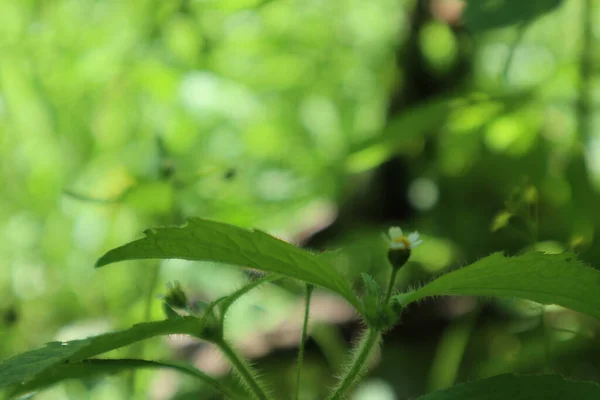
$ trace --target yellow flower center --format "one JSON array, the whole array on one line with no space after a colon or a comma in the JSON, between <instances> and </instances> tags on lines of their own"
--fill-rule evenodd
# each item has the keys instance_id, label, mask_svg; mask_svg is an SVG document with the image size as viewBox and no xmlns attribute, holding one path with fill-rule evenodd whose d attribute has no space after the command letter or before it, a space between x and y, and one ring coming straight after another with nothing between
<instances>
[{"instance_id":1,"label":"yellow flower center","mask_svg":"<svg viewBox=\"0 0 600 400\"><path fill-rule=\"evenodd\" d=\"M403 243L406 249L410 248L411 243L410 242L407 237L403 236L399 236L401 237L394 238L393 241L395 243Z\"/></svg>"}]
</instances>

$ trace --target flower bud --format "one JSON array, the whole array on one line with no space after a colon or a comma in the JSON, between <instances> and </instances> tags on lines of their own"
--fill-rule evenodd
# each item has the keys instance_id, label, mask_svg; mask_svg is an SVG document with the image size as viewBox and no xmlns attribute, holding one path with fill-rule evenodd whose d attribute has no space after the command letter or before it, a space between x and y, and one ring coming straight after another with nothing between
<instances>
[{"instance_id":1,"label":"flower bud","mask_svg":"<svg viewBox=\"0 0 600 400\"><path fill-rule=\"evenodd\" d=\"M176 281L172 286L169 282L166 287L170 290L167 293L164 298L164 302L171 307L178 309L187 309L188 305L188 301L186 293L183 290L180 283Z\"/></svg>"},{"instance_id":2,"label":"flower bud","mask_svg":"<svg viewBox=\"0 0 600 400\"><path fill-rule=\"evenodd\" d=\"M387 235L382 235L388 246L389 250L387 255L390 263L394 269L399 269L407 262L411 254L411 249L422 243L422 240L418 238L420 236L418 232L413 232L407 236L404 235L401 228L397 227L390 227Z\"/></svg>"},{"instance_id":3,"label":"flower bud","mask_svg":"<svg viewBox=\"0 0 600 400\"><path fill-rule=\"evenodd\" d=\"M411 254L410 249L389 249L387 256L389 261L391 265L394 269L398 269L402 267L408 260Z\"/></svg>"}]
</instances>

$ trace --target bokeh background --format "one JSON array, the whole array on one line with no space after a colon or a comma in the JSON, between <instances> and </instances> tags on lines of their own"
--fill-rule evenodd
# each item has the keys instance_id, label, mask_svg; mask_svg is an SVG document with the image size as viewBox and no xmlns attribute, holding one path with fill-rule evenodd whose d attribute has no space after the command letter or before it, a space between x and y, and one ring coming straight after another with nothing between
<instances>
[{"instance_id":1,"label":"bokeh background","mask_svg":"<svg viewBox=\"0 0 600 400\"><path fill-rule=\"evenodd\" d=\"M232 266L176 261L129 262L94 270L94 262L104 251L139 237L147 227L183 223L190 215L261 229L313 250L340 249L334 263L360 290L360 273L367 272L383 284L389 273L379 233L391 225L420 230L425 240L402 273L397 289L415 286L497 250L513 254L532 249L550 252L573 251L592 266L600 266L598 195L600 188L600 23L600 3L596 0L369 0L108 0L0 0L0 359L52 341L80 338L163 317L159 295L166 293L165 283L178 280L194 300L209 300L233 290L249 278ZM389 334L371 372L352 399L408 399L459 382L511 371L551 371L579 379L600 379L599 322L558 307L512 300L455 298L426 301L404 312L401 324ZM281 399L293 388L296 348L301 320L302 295L290 287L273 285L248 294L231 312L228 336L263 370ZM307 399L322 399L362 326L345 303L335 296L316 292L302 395ZM37 399L211 399L212 393L187 378L164 372L141 372L91 380L67 382L36 395ZM123 356L185 360L227 381L227 365L211 347L180 337L153 340L118 353Z\"/></svg>"}]
</instances>

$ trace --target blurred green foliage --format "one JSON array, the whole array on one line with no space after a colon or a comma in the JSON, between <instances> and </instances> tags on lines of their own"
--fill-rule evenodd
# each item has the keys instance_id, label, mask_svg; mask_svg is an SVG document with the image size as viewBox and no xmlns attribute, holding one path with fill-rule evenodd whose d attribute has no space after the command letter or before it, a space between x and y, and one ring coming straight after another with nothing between
<instances>
[{"instance_id":1,"label":"blurred green foliage","mask_svg":"<svg viewBox=\"0 0 600 400\"><path fill-rule=\"evenodd\" d=\"M235 0L103 1L81 0L0 0L0 293L0 358L4 359L48 341L76 339L163 316L158 295L166 293L163 282L177 280L199 300L213 299L243 285L248 276L238 270L209 263L200 275L191 263L178 261L132 263L129 268L93 270L93 263L104 251L138 237L147 226L181 223L188 216L198 216L265 230L298 243L337 219L345 229L328 238L326 248L351 247L332 256L351 284L360 287L365 271L382 283L386 278L378 232L398 221L419 229L426 239L399 279L399 288L419 285L439 273L499 250L516 253L533 248L551 253L570 249L596 268L599 264L600 121L598 114L600 51L596 32L600 6L595 0L532 1L388 0ZM357 391L392 387L400 400L455 381L507 372L551 370L586 379L599 379L597 321L560 309L507 301L478 304L457 300L412 310L398 334L391 337L373 378ZM270 287L250 295L231 310L232 341L242 344L255 332L273 332L286 321L299 300L290 288ZM315 383L343 352L351 325L335 326L336 314L318 323L314 335L319 350L306 356ZM129 376L98 381L70 382L38 396L44 399L87 398L128 398ZM185 379L168 385L169 376L138 373L133 384L140 399L151 392L194 396L199 388ZM279 391L293 383L293 362L269 346L254 353L269 370L280 372ZM177 351L157 341L122 352L158 358ZM453 364L439 366L435 362L457 348ZM402 160L391 177L381 173L391 160ZM305 390L318 399L329 381ZM385 210L385 218L369 220L370 208ZM537 194L535 201L526 200L533 187ZM395 203L398 189L404 202Z\"/></svg>"}]
</instances>

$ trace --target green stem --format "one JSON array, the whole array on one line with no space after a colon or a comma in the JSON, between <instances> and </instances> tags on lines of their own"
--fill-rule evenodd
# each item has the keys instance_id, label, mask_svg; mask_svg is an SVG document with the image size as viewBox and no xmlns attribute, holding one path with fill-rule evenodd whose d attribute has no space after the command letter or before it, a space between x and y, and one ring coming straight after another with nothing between
<instances>
[{"instance_id":1,"label":"green stem","mask_svg":"<svg viewBox=\"0 0 600 400\"><path fill-rule=\"evenodd\" d=\"M539 235L539 202L536 198L536 200L533 207L534 207L534 212L533 210L534 215L533 220L534 218L534 246L536 242L537 243Z\"/></svg>"},{"instance_id":2,"label":"green stem","mask_svg":"<svg viewBox=\"0 0 600 400\"><path fill-rule=\"evenodd\" d=\"M148 285L145 303L144 314L143 319L145 323L151 320L151 315L154 292L158 280L160 268L160 265L157 261L152 267L151 274ZM143 358L145 351L145 343L143 342L131 348L131 353L133 357L138 357ZM136 371L132 369L127 384L130 396L132 396L135 391L136 381Z\"/></svg>"},{"instance_id":3,"label":"green stem","mask_svg":"<svg viewBox=\"0 0 600 400\"><path fill-rule=\"evenodd\" d=\"M360 379L366 368L366 364L375 346L379 343L381 336L380 330L370 327L367 331L365 336L361 340L356 350L349 368L334 391L328 398L328 400L337 400L344 399L346 394Z\"/></svg>"},{"instance_id":4,"label":"green stem","mask_svg":"<svg viewBox=\"0 0 600 400\"><path fill-rule=\"evenodd\" d=\"M332 400L343 399L348 391L359 381L366 368L366 364L375 346L380 342L381 336L381 329L374 326L369 326L368 330L360 342L356 349L349 368L332 393L327 400ZM383 303L384 307L388 305L393 291L395 282L400 268L393 267L387 288Z\"/></svg>"},{"instance_id":5,"label":"green stem","mask_svg":"<svg viewBox=\"0 0 600 400\"><path fill-rule=\"evenodd\" d=\"M265 392L259 383L254 373L251 368L235 351L223 338L218 341L214 342L219 348L230 362L235 371L250 392L253 398L259 400L269 400Z\"/></svg>"},{"instance_id":6,"label":"green stem","mask_svg":"<svg viewBox=\"0 0 600 400\"><path fill-rule=\"evenodd\" d=\"M387 289L383 304L386 305L388 304L391 297L391 295L393 291L398 272L399 272L400 268L392 268L392 272L390 278Z\"/></svg>"},{"instance_id":7,"label":"green stem","mask_svg":"<svg viewBox=\"0 0 600 400\"><path fill-rule=\"evenodd\" d=\"M144 321L148 321L152 319L151 318L152 307L154 300L154 296L158 280L160 273L160 262L155 262L151 268L150 277L148 281L147 293L146 294L144 314Z\"/></svg>"},{"instance_id":8,"label":"green stem","mask_svg":"<svg viewBox=\"0 0 600 400\"><path fill-rule=\"evenodd\" d=\"M300 393L300 387L301 369L303 364L305 343L307 339L308 327L310 305L311 297L313 289L313 286L307 283L306 288L306 293L305 308L303 324L301 338L299 345L297 365L296 374L296 392L295 399L298 400Z\"/></svg>"},{"instance_id":9,"label":"green stem","mask_svg":"<svg viewBox=\"0 0 600 400\"><path fill-rule=\"evenodd\" d=\"M77 200L91 203L104 204L114 204L120 202L124 195L124 193L114 198L106 199L99 198L95 198L80 194L70 190L63 190L63 194ZM124 192L125 194L128 189Z\"/></svg>"},{"instance_id":10,"label":"green stem","mask_svg":"<svg viewBox=\"0 0 600 400\"><path fill-rule=\"evenodd\" d=\"M544 346L544 360L543 373L551 373L552 371L551 363L552 357L552 339L550 335L549 329L547 325L546 310L545 306L541 304L541 312L540 317L541 321L540 327L542 330L542 338Z\"/></svg>"},{"instance_id":11,"label":"green stem","mask_svg":"<svg viewBox=\"0 0 600 400\"><path fill-rule=\"evenodd\" d=\"M477 320L483 307L479 304L474 310L457 321L445 328L438 343L435 355L432 362L428 382L428 391L432 392L450 387L454 384L458 375L463 358L470 339L476 326Z\"/></svg>"},{"instance_id":12,"label":"green stem","mask_svg":"<svg viewBox=\"0 0 600 400\"><path fill-rule=\"evenodd\" d=\"M526 25L524 23L520 23L516 28L516 37L512 43L510 49L509 54L503 68L502 75L503 82L505 85L508 81L510 69L514 60L514 56L516 51L516 48L520 45L524 35L526 29Z\"/></svg>"},{"instance_id":13,"label":"green stem","mask_svg":"<svg viewBox=\"0 0 600 400\"><path fill-rule=\"evenodd\" d=\"M336 326L324 323L313 324L313 329L311 335L312 338L319 348L331 370L339 370L344 365L347 348L346 349L344 337L341 334Z\"/></svg>"}]
</instances>

